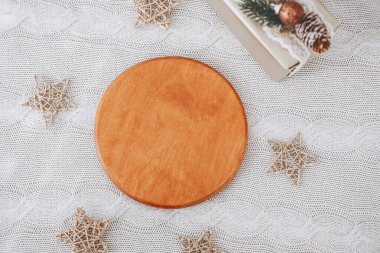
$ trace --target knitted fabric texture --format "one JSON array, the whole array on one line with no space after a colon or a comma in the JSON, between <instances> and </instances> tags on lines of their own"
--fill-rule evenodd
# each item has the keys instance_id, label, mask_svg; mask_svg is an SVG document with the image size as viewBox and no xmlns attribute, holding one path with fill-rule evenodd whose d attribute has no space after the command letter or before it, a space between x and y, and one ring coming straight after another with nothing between
<instances>
[{"instance_id":1,"label":"knitted fabric texture","mask_svg":"<svg viewBox=\"0 0 380 253\"><path fill-rule=\"evenodd\" d=\"M270 174L277 173L285 173L288 177L295 185L299 185L300 181L300 176L301 170L305 168L306 166L314 164L317 160L317 157L309 153L304 147L302 143L301 135L299 132L292 140L288 142L284 142L269 140L268 142L272 150L275 157L275 161L271 164L267 172Z\"/></svg>"},{"instance_id":2,"label":"knitted fabric texture","mask_svg":"<svg viewBox=\"0 0 380 253\"><path fill-rule=\"evenodd\" d=\"M75 214L74 219L73 227L70 228L58 235L58 239L65 243L70 245L73 253L108 253L107 247L103 239L105 231L109 225L109 220L92 220L86 213L82 208L78 208Z\"/></svg>"},{"instance_id":3,"label":"knitted fabric texture","mask_svg":"<svg viewBox=\"0 0 380 253\"><path fill-rule=\"evenodd\" d=\"M380 22L380 5L378 0L343 1L339 0L323 0L324 5L342 24L335 36L332 48L304 66L301 71L279 83L272 81L211 8L204 0L182 1L174 10L171 26L167 32L155 25L146 25L137 30L132 27L136 14L132 1L112 0L44 1L26 0L20 1L0 0L0 187L0 253L70 253L70 246L55 240L55 234L71 226L71 216L79 206L95 215L112 221L104 236L109 250L113 253L182 253L178 236L187 235L196 238L208 227L214 230L214 246L229 253L273 253L296 252L331 253L380 252L380 95ZM229 80L240 97L244 106L249 130L247 152L238 173L224 190L209 200L192 207L179 209L157 209L142 205L123 194L107 177L98 158L94 140L94 120L100 99L112 81L123 71L139 62L152 58L173 55L193 58L213 67ZM77 107L74 111L60 113L51 127L45 128L41 111L33 111L19 105L35 92L33 76L37 72L52 81L71 76L68 91ZM267 140L289 141L297 132L301 132L307 149L318 155L319 159L317 166L304 169L301 175L301 187L295 187L284 174L270 176L265 172L274 159ZM202 167L203 157L188 157L197 160Z\"/></svg>"},{"instance_id":4,"label":"knitted fabric texture","mask_svg":"<svg viewBox=\"0 0 380 253\"><path fill-rule=\"evenodd\" d=\"M60 112L72 110L76 107L67 93L68 89L68 79L56 82L52 84L35 75L35 80L36 84L35 89L35 94L28 99L29 100L22 105L24 106L28 106L35 110L42 111L46 126L50 126L54 121L59 111Z\"/></svg>"},{"instance_id":5,"label":"knitted fabric texture","mask_svg":"<svg viewBox=\"0 0 380 253\"><path fill-rule=\"evenodd\" d=\"M138 15L135 19L135 27L139 27L144 24L152 23L153 24L158 24L162 28L166 30L169 28L170 20L171 15L174 7L178 5L179 0L134 0L134 2Z\"/></svg>"}]
</instances>

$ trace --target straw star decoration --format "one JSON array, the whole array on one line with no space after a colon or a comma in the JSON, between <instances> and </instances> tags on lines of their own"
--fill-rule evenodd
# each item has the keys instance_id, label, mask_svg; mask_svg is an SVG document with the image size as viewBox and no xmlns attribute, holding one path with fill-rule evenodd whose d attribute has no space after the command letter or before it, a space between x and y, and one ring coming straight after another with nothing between
<instances>
[{"instance_id":1,"label":"straw star decoration","mask_svg":"<svg viewBox=\"0 0 380 253\"><path fill-rule=\"evenodd\" d=\"M82 208L78 208L75 214L73 226L65 231L58 235L58 239L63 242L69 244L71 247L72 253L107 253L108 251L107 247L103 239L105 231L109 225L109 220L92 220L86 213Z\"/></svg>"},{"instance_id":2,"label":"straw star decoration","mask_svg":"<svg viewBox=\"0 0 380 253\"><path fill-rule=\"evenodd\" d=\"M315 164L317 162L318 158L307 151L303 145L301 135L299 132L293 139L288 142L284 142L269 140L268 142L272 150L275 157L275 161L271 164L267 172L270 174L281 173L285 173L288 177L295 185L299 185L300 181L300 175L302 170L307 166Z\"/></svg>"},{"instance_id":3,"label":"straw star decoration","mask_svg":"<svg viewBox=\"0 0 380 253\"><path fill-rule=\"evenodd\" d=\"M67 94L68 88L68 79L64 79L64 80L53 83L52 84L46 81L39 77L35 76L35 80L36 84L35 89L35 94L28 99L29 100L22 105L24 106L28 106L35 110L42 111L46 126L50 126L53 122L57 116L58 112L68 111L74 109L75 105Z\"/></svg>"},{"instance_id":4,"label":"straw star decoration","mask_svg":"<svg viewBox=\"0 0 380 253\"><path fill-rule=\"evenodd\" d=\"M135 19L134 23L135 27L139 27L145 24L158 24L162 28L166 30L168 29L170 22L170 18L174 7L175 7L179 4L179 0L134 0L134 2L138 16Z\"/></svg>"},{"instance_id":5,"label":"straw star decoration","mask_svg":"<svg viewBox=\"0 0 380 253\"><path fill-rule=\"evenodd\" d=\"M212 239L212 232L210 228L209 230L205 231L201 237L195 240L190 238L186 236L180 236L179 241L180 239L181 248L183 252L184 253L227 253L225 252L217 249L213 246Z\"/></svg>"}]
</instances>

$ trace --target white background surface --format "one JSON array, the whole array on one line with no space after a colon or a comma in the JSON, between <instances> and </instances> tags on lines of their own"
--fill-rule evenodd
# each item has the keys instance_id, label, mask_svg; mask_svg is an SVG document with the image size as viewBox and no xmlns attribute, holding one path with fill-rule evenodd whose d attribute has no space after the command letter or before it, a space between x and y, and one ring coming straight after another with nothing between
<instances>
[{"instance_id":1,"label":"white background surface","mask_svg":"<svg viewBox=\"0 0 380 253\"><path fill-rule=\"evenodd\" d=\"M309 63L296 75L279 83L272 82L203 0L183 0L175 12L170 30L164 31L154 26L146 26L137 30L132 27L134 12L132 1L48 0L20 1L0 0L0 252L70 252L69 247L57 241L56 234L70 224L75 207L83 207L94 217L110 218L113 222L105 238L111 252L180 252L177 236L181 234L196 235L210 226L215 230L215 243L219 248L231 253L252 252L380 252L380 7L379 0L323 0L324 4L343 25L337 32L330 52ZM105 175L96 154L93 138L94 116L100 97L112 80L125 69L143 60L166 55L179 55L198 59L214 67L229 79L241 97L245 107L249 124L249 146L244 162L238 174L226 190L200 205L179 210L162 210L144 206L121 194ZM299 131L303 134L307 147L320 156L320 164L304 171L300 188L293 186L285 175L268 176L265 171L273 159L266 142L269 138L287 140ZM46 130L41 113L21 106L22 102L33 93L35 73L51 81L71 77L71 93L78 107L74 111L60 114L55 124Z\"/></svg>"}]
</instances>

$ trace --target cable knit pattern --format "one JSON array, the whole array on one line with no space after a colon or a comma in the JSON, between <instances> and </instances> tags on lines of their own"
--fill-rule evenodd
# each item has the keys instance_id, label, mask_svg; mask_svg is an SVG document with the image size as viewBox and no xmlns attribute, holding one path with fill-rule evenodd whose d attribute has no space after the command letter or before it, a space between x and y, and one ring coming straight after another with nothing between
<instances>
[{"instance_id":1,"label":"cable knit pattern","mask_svg":"<svg viewBox=\"0 0 380 253\"><path fill-rule=\"evenodd\" d=\"M256 62L230 33L204 0L183 0L173 13L172 24L167 32L154 25L133 29L134 10L132 1L112 0L1 0L0 8L0 251L6 253L69 252L69 248L56 240L56 234L68 226L77 207L83 207L93 219L110 218L112 222L105 238L110 252L140 253L151 252L168 253L181 252L177 237L184 234L194 237L208 228L214 229L214 246L232 253L275 252L380 253L380 14L379 0L323 0L324 4L342 24L335 35L331 50L305 65L297 74L278 83L271 81ZM247 113L249 128L249 141L247 154L238 174L226 189L211 199L199 205L179 210L162 210L144 206L123 195L107 178L97 158L93 136L94 117L99 99L112 80L125 69L143 60L166 55L178 55L197 59L217 69L231 82L242 99ZM284 177L267 176L266 169L273 160L266 139L287 140L300 130L307 148L318 154L320 161L313 169L303 171L301 187L295 187ZM39 112L20 106L33 92L35 73L50 81L70 78L70 94L77 106L75 110L59 114L54 124L47 129Z\"/></svg>"}]
</instances>

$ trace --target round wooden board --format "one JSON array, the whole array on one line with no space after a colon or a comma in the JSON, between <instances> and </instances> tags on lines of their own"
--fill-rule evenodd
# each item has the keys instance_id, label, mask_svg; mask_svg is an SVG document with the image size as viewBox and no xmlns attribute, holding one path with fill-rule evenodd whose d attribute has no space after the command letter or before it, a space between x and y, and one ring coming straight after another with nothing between
<instances>
[{"instance_id":1,"label":"round wooden board","mask_svg":"<svg viewBox=\"0 0 380 253\"><path fill-rule=\"evenodd\" d=\"M132 198L147 205L164 208L179 208L196 204L207 199L225 187L238 171L246 150L248 130L244 109L238 96L228 81L214 69L198 61L180 57L165 57L146 61L129 68L113 81L101 99L95 119L95 139L98 153L102 164L108 176L119 189Z\"/></svg>"}]
</instances>

